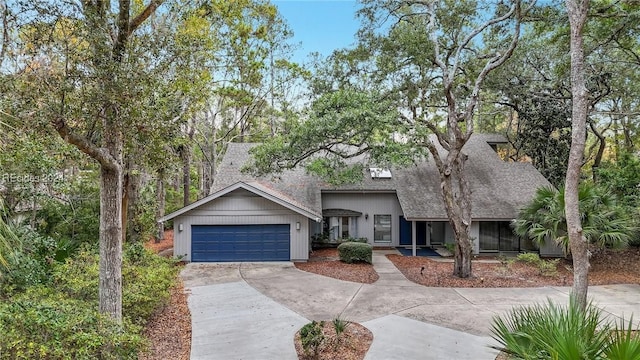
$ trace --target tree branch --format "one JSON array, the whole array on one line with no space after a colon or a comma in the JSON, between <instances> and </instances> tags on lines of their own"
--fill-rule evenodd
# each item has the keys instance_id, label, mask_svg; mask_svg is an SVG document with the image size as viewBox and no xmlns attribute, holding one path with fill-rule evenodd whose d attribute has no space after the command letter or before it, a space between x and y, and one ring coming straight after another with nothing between
<instances>
[{"instance_id":1,"label":"tree branch","mask_svg":"<svg viewBox=\"0 0 640 360\"><path fill-rule=\"evenodd\" d=\"M81 151L89 156L99 162L102 167L112 170L117 170L119 166L115 158L113 158L107 149L99 147L85 138L75 133L68 126L63 119L58 118L51 121L54 128L58 133L66 142L75 146Z\"/></svg>"},{"instance_id":2,"label":"tree branch","mask_svg":"<svg viewBox=\"0 0 640 360\"><path fill-rule=\"evenodd\" d=\"M152 0L143 11L134 18L130 23L128 27L129 29L129 36L133 32L148 18L149 18L164 1L165 0Z\"/></svg>"}]
</instances>

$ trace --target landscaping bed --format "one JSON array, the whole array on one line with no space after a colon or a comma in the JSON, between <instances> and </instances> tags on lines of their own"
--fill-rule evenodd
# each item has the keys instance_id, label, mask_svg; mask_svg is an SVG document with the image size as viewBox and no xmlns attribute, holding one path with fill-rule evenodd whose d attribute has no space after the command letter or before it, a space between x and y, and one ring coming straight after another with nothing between
<instances>
[{"instance_id":1,"label":"landscaping bed","mask_svg":"<svg viewBox=\"0 0 640 360\"><path fill-rule=\"evenodd\" d=\"M337 249L333 248L325 248L313 251L308 262L298 262L294 263L296 267L301 270L325 276L347 281L362 283L373 283L378 280L379 276L371 264L365 263L358 263L348 264L340 261L338 255Z\"/></svg>"},{"instance_id":2,"label":"landscaping bed","mask_svg":"<svg viewBox=\"0 0 640 360\"><path fill-rule=\"evenodd\" d=\"M139 360L161 360L168 359L187 360L190 358L191 336L191 315L187 303L187 295L185 291L181 280L179 285L171 290L171 297L169 303L159 311L154 314L147 324L144 331L144 335L149 341L150 345L147 352L139 356Z\"/></svg>"},{"instance_id":3,"label":"landscaping bed","mask_svg":"<svg viewBox=\"0 0 640 360\"><path fill-rule=\"evenodd\" d=\"M312 354L305 354L300 337L300 330L295 334L294 341L297 354L300 360L314 359L315 360L332 360L336 359L347 360L363 360L373 340L373 336L370 330L360 324L349 322L343 332L338 336L331 321L327 321L323 323L322 331L324 339L319 347L317 358Z\"/></svg>"},{"instance_id":4,"label":"landscaping bed","mask_svg":"<svg viewBox=\"0 0 640 360\"><path fill-rule=\"evenodd\" d=\"M461 279L452 275L453 269L453 263L449 261L437 261L424 257L404 257L400 255L386 255L394 264L409 280L425 286L436 287L532 287L555 286L571 286L573 282L572 264L570 260L560 258L557 264L555 274L540 275L540 267L533 264L518 261L514 259L494 258L495 262L488 263L474 260L472 265L473 277L466 279ZM595 285L622 284L622 283L635 284L640 283L640 248L629 248L620 250L608 249L604 250L592 250L593 255L590 260L589 285ZM490 258L479 258L486 260Z\"/></svg>"}]
</instances>

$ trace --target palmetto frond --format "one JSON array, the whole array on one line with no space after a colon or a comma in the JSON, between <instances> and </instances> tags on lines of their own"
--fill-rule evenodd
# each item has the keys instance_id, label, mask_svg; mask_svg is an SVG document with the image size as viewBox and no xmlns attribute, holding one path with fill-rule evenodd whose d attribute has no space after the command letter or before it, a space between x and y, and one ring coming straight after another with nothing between
<instances>
[{"instance_id":1,"label":"palmetto frond","mask_svg":"<svg viewBox=\"0 0 640 360\"><path fill-rule=\"evenodd\" d=\"M579 195L581 218L584 237L590 242L603 246L619 247L627 244L635 229L629 216L617 204L615 196L609 192L590 183L582 183L579 188ZM562 246L566 254L570 253L569 248L564 207L564 188L556 189L549 187L537 189L534 199L520 211L518 218L511 223L516 234L522 237L528 238L543 246L547 240L552 240Z\"/></svg>"}]
</instances>

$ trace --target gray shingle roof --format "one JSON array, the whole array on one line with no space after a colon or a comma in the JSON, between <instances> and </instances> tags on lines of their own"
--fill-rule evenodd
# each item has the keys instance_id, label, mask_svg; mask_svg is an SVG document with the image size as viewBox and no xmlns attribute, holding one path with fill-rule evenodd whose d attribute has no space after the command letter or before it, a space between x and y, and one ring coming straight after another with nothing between
<instances>
[{"instance_id":1,"label":"gray shingle roof","mask_svg":"<svg viewBox=\"0 0 640 360\"><path fill-rule=\"evenodd\" d=\"M240 181L247 182L255 181L296 201L302 206L318 213L322 212L321 191L395 191L406 218L418 220L447 220L440 188L440 178L433 160L424 161L412 166L392 169L392 179L372 179L367 168L361 182L337 186L332 186L307 173L304 169L300 168L257 178L239 171L249 159L249 149L257 145L252 143L230 143L222 161L212 190L216 191ZM531 164L524 163L505 162L497 155L488 143L497 143L504 142L504 138L494 134L488 135L474 134L462 150L468 155L466 171L472 194L472 218L480 220L485 219L511 219L517 216L518 211L532 199L538 187L551 185Z\"/></svg>"}]
</instances>

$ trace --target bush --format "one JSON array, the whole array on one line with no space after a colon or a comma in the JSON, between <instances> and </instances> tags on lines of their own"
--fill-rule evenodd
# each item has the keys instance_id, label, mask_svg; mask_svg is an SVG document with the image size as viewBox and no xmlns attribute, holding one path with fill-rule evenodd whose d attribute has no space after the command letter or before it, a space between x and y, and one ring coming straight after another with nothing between
<instances>
[{"instance_id":1,"label":"bush","mask_svg":"<svg viewBox=\"0 0 640 360\"><path fill-rule=\"evenodd\" d=\"M559 306L550 301L545 305L535 305L516 308L503 319L499 317L493 319L492 329L493 337L504 347L499 349L519 359L594 359L601 358L607 346L609 330L607 325L601 321L601 313L599 309L590 303L585 310L581 309L572 296L568 307Z\"/></svg>"},{"instance_id":2,"label":"bush","mask_svg":"<svg viewBox=\"0 0 640 360\"><path fill-rule=\"evenodd\" d=\"M29 286L45 284L49 282L50 274L54 263L54 259L58 246L52 238L41 235L26 227L22 227L15 230L16 236L20 239L12 254L7 260L7 266L0 274L0 297L5 297L19 291L25 291Z\"/></svg>"},{"instance_id":3,"label":"bush","mask_svg":"<svg viewBox=\"0 0 640 360\"><path fill-rule=\"evenodd\" d=\"M363 243L368 243L368 239L365 237L361 237L357 238L350 238L350 240L348 241Z\"/></svg>"},{"instance_id":4,"label":"bush","mask_svg":"<svg viewBox=\"0 0 640 360\"><path fill-rule=\"evenodd\" d=\"M558 262L559 264L560 259L554 259L550 260L541 260L538 265L538 268L540 272L540 275L549 277L553 277L557 275L558 273L557 268Z\"/></svg>"},{"instance_id":5,"label":"bush","mask_svg":"<svg viewBox=\"0 0 640 360\"><path fill-rule=\"evenodd\" d=\"M372 265L372 245L358 242L346 242L339 245L337 249L339 254L340 260L347 263L362 262L366 262Z\"/></svg>"},{"instance_id":6,"label":"bush","mask_svg":"<svg viewBox=\"0 0 640 360\"><path fill-rule=\"evenodd\" d=\"M98 313L96 304L71 298L53 288L34 286L25 292L14 296L11 300L0 305L0 358L60 359L136 359L139 350L145 347L145 340L140 336L141 328L131 324L126 318L122 326L117 324L110 319Z\"/></svg>"},{"instance_id":7,"label":"bush","mask_svg":"<svg viewBox=\"0 0 640 360\"><path fill-rule=\"evenodd\" d=\"M560 259L546 260L541 259L537 253L522 253L517 256L517 260L523 262L533 265L537 267L540 275L545 276L552 277L558 275L557 266Z\"/></svg>"},{"instance_id":8,"label":"bush","mask_svg":"<svg viewBox=\"0 0 640 360\"><path fill-rule=\"evenodd\" d=\"M84 175L92 178L83 179L67 184L69 188L65 190L66 197L64 202L57 199L50 199L42 204L42 208L38 213L38 220L37 231L60 241L64 241L76 247L82 243L97 244L99 237L99 219L97 215L100 209L99 190L97 178L97 172L88 172Z\"/></svg>"},{"instance_id":9,"label":"bush","mask_svg":"<svg viewBox=\"0 0 640 360\"><path fill-rule=\"evenodd\" d=\"M536 305L516 308L503 319L499 317L494 318L492 326L492 335L503 347L493 347L505 352L517 359L559 359L563 360L582 359L640 359L640 339L633 327L633 318L626 325L623 319L618 327L612 328L612 324L602 321L602 311L590 302L585 309L580 308L572 296L568 306L564 307L554 304L550 301L545 305Z\"/></svg>"},{"instance_id":10,"label":"bush","mask_svg":"<svg viewBox=\"0 0 640 360\"><path fill-rule=\"evenodd\" d=\"M535 265L537 265L541 260L538 254L536 253L522 253L517 255L517 260L523 262Z\"/></svg>"},{"instance_id":11,"label":"bush","mask_svg":"<svg viewBox=\"0 0 640 360\"><path fill-rule=\"evenodd\" d=\"M122 271L123 279L123 315L127 317L135 324L143 326L156 309L168 301L170 294L169 289L174 283L179 269L173 261L156 255L135 244L125 246ZM53 276L56 288L74 298L89 301L98 301L99 255L86 251L81 251L78 255L57 266L54 271Z\"/></svg>"},{"instance_id":12,"label":"bush","mask_svg":"<svg viewBox=\"0 0 640 360\"><path fill-rule=\"evenodd\" d=\"M320 348L324 342L325 338L323 331L324 321L317 322L315 320L303 326L300 331L300 337L302 346L304 350L305 354L310 355L317 357L319 353Z\"/></svg>"}]
</instances>

